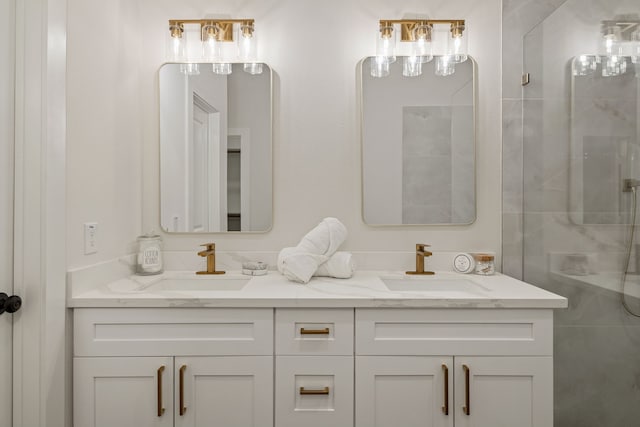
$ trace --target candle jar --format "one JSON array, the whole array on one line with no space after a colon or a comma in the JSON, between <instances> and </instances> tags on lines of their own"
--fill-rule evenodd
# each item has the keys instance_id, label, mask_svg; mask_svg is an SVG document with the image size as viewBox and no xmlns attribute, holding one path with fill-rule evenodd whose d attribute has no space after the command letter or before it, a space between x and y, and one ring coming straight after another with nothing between
<instances>
[{"instance_id":1,"label":"candle jar","mask_svg":"<svg viewBox=\"0 0 640 427\"><path fill-rule=\"evenodd\" d=\"M138 252L136 266L136 274L141 275L150 275L161 274L163 271L162 248L162 240L161 236L150 233L137 238Z\"/></svg>"},{"instance_id":2,"label":"candle jar","mask_svg":"<svg viewBox=\"0 0 640 427\"><path fill-rule=\"evenodd\" d=\"M475 273L481 275L493 275L495 272L495 267L494 256L489 254L476 254L475 257L476 264L475 269Z\"/></svg>"}]
</instances>

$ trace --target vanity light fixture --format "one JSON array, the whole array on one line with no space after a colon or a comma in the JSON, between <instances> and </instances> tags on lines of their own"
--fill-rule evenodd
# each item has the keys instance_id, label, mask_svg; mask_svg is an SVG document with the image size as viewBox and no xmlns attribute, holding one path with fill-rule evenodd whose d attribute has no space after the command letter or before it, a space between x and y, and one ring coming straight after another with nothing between
<instances>
[{"instance_id":1,"label":"vanity light fixture","mask_svg":"<svg viewBox=\"0 0 640 427\"><path fill-rule=\"evenodd\" d=\"M186 19L184 20L169 20L169 39L167 51L167 59L172 62L184 62L189 63L208 62L213 64L212 68L214 73L223 75L232 73L232 62L244 62L243 70L251 74L260 74L262 70L262 64L257 62L257 43L253 19ZM199 40L195 41L188 40L186 26L191 26L199 29ZM230 48L231 44L237 40L237 49ZM202 45L198 50L197 44Z\"/></svg>"},{"instance_id":2,"label":"vanity light fixture","mask_svg":"<svg viewBox=\"0 0 640 427\"><path fill-rule=\"evenodd\" d=\"M371 73L372 77L385 77L389 75L389 65L396 61L396 50L403 50L406 55L403 59L403 76L414 77L422 74L422 64L431 61L434 57L434 53L441 55L436 64L436 74L443 77L454 73L456 63L461 63L467 60L467 39L464 20L400 19L402 20L380 20L376 43L376 56L370 60ZM448 32L444 40L434 50L434 39L435 33L434 26L440 27L448 26ZM406 47L397 45L397 38L394 25L399 25L400 31L400 43L406 43Z\"/></svg>"}]
</instances>

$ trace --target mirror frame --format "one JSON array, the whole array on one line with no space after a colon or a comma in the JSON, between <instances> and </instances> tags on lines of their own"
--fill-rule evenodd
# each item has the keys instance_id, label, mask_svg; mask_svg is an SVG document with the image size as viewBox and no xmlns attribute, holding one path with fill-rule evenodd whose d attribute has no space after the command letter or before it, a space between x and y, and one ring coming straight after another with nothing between
<instances>
[{"instance_id":1,"label":"mirror frame","mask_svg":"<svg viewBox=\"0 0 640 427\"><path fill-rule=\"evenodd\" d=\"M478 178L477 174L478 166L478 121L477 117L478 113L478 92L477 61L469 54L467 59L472 65L472 94L473 116L473 159L474 163L473 172L474 181L473 185L474 197L474 211L472 221L464 223L435 223L413 224L374 224L368 223L365 219L365 204L364 191L365 187L364 166L364 103L363 72L365 67L365 63L371 56L363 57L357 64L356 69L357 103L359 125L360 153L361 205L360 214L362 222L369 227L401 227L448 226L469 226L473 224L477 221L478 211ZM402 58L402 56L397 56L397 58ZM445 77L436 77L439 78L447 78ZM439 55L434 55L434 58Z\"/></svg>"},{"instance_id":2,"label":"mirror frame","mask_svg":"<svg viewBox=\"0 0 640 427\"><path fill-rule=\"evenodd\" d=\"M268 228L264 230L238 231L206 231L200 232L178 231L167 231L162 224L162 183L161 176L162 172L161 159L162 154L161 143L161 116L160 93L160 70L166 65L180 65L185 63L179 62L165 62L160 65L157 71L158 80L157 81L158 99L157 103L158 125L158 155L157 159L158 165L158 221L160 230L164 233L172 235L177 235L190 236L215 234L220 235L229 235L265 234L272 231L273 227L275 210L274 205L274 189L275 191L274 178L274 110L275 105L274 96L274 71L272 66L264 62L259 62L269 67L269 104L270 108L269 117L269 134L270 138L269 157L269 162L271 166L271 171L269 175L271 182L271 222ZM198 64L212 65L212 63L204 62L198 62ZM244 64L244 62L229 62L234 65L239 64Z\"/></svg>"}]
</instances>

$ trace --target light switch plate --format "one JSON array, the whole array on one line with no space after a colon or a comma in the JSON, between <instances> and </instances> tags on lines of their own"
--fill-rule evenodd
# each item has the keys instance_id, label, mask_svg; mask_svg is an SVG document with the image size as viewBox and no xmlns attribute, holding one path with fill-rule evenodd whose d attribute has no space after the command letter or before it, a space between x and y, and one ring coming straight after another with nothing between
<instances>
[{"instance_id":1,"label":"light switch plate","mask_svg":"<svg viewBox=\"0 0 640 427\"><path fill-rule=\"evenodd\" d=\"M97 236L98 224L94 222L90 223L84 223L84 252L86 255L93 254L98 252L97 245Z\"/></svg>"}]
</instances>

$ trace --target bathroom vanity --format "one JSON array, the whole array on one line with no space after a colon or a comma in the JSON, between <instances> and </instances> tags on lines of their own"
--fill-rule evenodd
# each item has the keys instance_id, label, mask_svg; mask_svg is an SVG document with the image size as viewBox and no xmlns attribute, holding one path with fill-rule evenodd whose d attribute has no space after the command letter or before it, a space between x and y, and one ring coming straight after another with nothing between
<instances>
[{"instance_id":1,"label":"bathroom vanity","mask_svg":"<svg viewBox=\"0 0 640 427\"><path fill-rule=\"evenodd\" d=\"M552 331L553 309L567 307L566 299L503 275L481 277L442 272L428 278L410 278L402 274L386 272L359 272L351 279L314 278L308 286L291 283L276 273L249 279L233 274L212 278L195 278L187 273L171 272L152 278L129 278L72 293L68 303L74 310L74 425L85 427L104 425L133 426L251 426L260 427L485 426L494 425L546 427L553 425Z\"/></svg>"}]
</instances>

